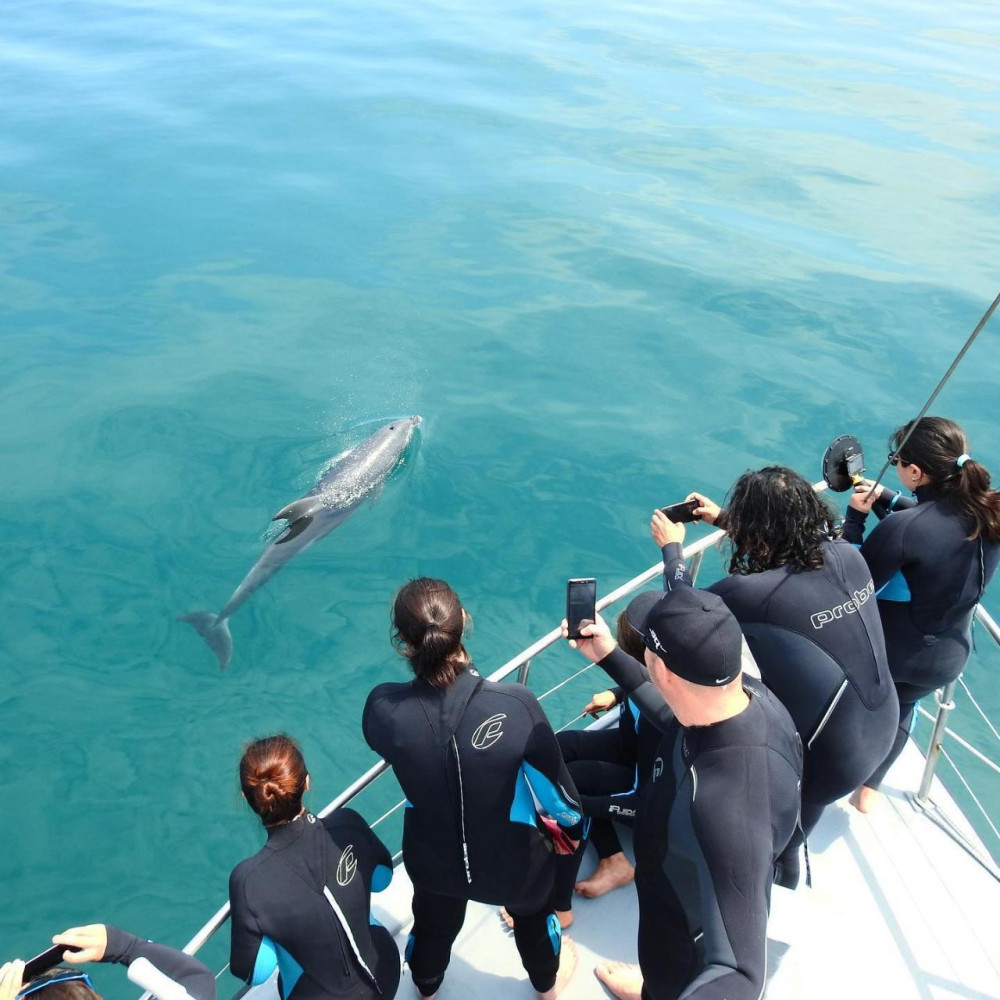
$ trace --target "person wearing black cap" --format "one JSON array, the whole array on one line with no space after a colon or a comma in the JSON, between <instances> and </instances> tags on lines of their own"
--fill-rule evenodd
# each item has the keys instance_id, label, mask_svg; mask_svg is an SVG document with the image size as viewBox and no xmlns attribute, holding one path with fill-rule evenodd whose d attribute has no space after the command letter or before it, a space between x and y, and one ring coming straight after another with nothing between
<instances>
[{"instance_id":1,"label":"person wearing black cap","mask_svg":"<svg viewBox=\"0 0 1000 1000\"><path fill-rule=\"evenodd\" d=\"M767 915L776 860L790 839L797 824L802 760L801 743L787 711L764 686L741 674L742 635L738 624L720 597L686 586L664 596L643 614L645 666L619 649L602 619L583 627L584 638L570 642L621 685L663 734L651 777L642 796L635 825L636 881L639 900L639 976L627 965L611 962L596 969L598 976L621 1000L745 1000L759 1000L765 981Z\"/></svg>"}]
</instances>

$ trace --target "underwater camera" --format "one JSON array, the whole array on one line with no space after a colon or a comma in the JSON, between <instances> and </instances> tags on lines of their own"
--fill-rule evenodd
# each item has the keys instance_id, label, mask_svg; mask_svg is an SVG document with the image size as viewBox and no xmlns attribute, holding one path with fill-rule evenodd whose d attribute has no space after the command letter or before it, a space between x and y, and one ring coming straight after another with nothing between
<instances>
[{"instance_id":1,"label":"underwater camera","mask_svg":"<svg viewBox=\"0 0 1000 1000\"><path fill-rule=\"evenodd\" d=\"M863 449L857 438L851 435L841 435L832 442L824 454L822 465L822 475L831 490L838 492L847 492L857 483L862 481L865 469Z\"/></svg>"}]
</instances>

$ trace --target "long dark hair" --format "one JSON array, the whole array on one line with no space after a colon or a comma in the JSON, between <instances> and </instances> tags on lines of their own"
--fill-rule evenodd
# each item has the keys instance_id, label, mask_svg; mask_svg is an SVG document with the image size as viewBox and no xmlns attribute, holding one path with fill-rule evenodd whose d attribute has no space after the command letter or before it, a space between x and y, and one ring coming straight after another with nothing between
<instances>
[{"instance_id":1,"label":"long dark hair","mask_svg":"<svg viewBox=\"0 0 1000 1000\"><path fill-rule=\"evenodd\" d=\"M465 624L465 617L459 597L445 581L429 578L417 578L404 585L395 596L392 614L393 629L392 640L398 652L408 660L416 676L432 686L441 689L450 685L470 662L462 640Z\"/></svg>"},{"instance_id":2,"label":"long dark hair","mask_svg":"<svg viewBox=\"0 0 1000 1000\"><path fill-rule=\"evenodd\" d=\"M991 489L991 477L986 467L971 458L966 458L960 467L956 461L969 452L969 442L962 428L949 418L925 417L920 419L901 451L897 449L913 425L912 421L896 429L889 441L890 449L898 455L901 464L916 464L973 524L970 541L982 535L987 542L1000 542L1000 493Z\"/></svg>"},{"instance_id":3,"label":"long dark hair","mask_svg":"<svg viewBox=\"0 0 1000 1000\"><path fill-rule=\"evenodd\" d=\"M816 493L809 482L789 467L770 466L759 470L745 472L732 487L726 508L726 524L731 552L729 573L744 575L788 565L799 570L815 569L824 565L822 543L832 535L835 513Z\"/></svg>"},{"instance_id":4,"label":"long dark hair","mask_svg":"<svg viewBox=\"0 0 1000 1000\"><path fill-rule=\"evenodd\" d=\"M265 826L272 826L293 820L301 811L308 773L300 748L295 740L283 733L250 741L245 747L239 768L241 788L245 797Z\"/></svg>"}]
</instances>

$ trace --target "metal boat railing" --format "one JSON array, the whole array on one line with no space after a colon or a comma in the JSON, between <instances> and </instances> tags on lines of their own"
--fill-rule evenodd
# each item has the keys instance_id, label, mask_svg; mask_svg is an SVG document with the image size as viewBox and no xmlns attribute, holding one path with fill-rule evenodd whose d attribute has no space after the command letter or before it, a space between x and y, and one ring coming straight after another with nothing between
<instances>
[{"instance_id":1,"label":"metal boat railing","mask_svg":"<svg viewBox=\"0 0 1000 1000\"><path fill-rule=\"evenodd\" d=\"M928 794L938 761L942 755L950 762L967 788L967 783L942 745L946 733L1000 774L1000 767L946 726L948 715L954 707L953 697L957 681L938 693L938 709L922 782L914 799L924 810L930 807ZM562 640L561 629L556 627L503 664L488 676L489 681L501 681L516 673L518 682L528 684L533 659ZM384 760L380 760L356 779L317 813L320 818L349 803L390 768ZM629 596L662 574L663 562L657 563L599 599L596 607L600 611ZM697 578L705 552L720 542L726 534L723 530L717 529L683 549L692 579ZM205 945L230 917L228 900L185 945L184 952L194 954ZM976 618L1000 648L1000 626L982 607L976 606ZM538 696L542 700L595 666L588 664ZM375 828L404 805L404 799L400 801L370 825ZM1000 831L973 793L973 799L1000 840ZM974 852L979 860L995 874L995 867L967 842L963 845ZM992 732L1000 739L1000 735L973 698ZM825 489L827 484L821 481L812 485L817 492ZM393 860L398 863L401 855L397 854ZM932 717L921 709L922 714Z\"/></svg>"}]
</instances>

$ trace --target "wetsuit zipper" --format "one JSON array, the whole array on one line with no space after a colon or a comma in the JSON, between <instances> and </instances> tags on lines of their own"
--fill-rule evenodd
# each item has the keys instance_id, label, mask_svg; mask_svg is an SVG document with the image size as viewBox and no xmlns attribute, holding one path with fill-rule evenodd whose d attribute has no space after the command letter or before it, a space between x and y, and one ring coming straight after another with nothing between
<instances>
[{"instance_id":1,"label":"wetsuit zipper","mask_svg":"<svg viewBox=\"0 0 1000 1000\"><path fill-rule=\"evenodd\" d=\"M465 874L467 882L470 886L472 882L464 817L464 791L463 787L461 763L456 739L453 733L451 739L451 745L455 756L457 771L459 794L460 819L463 859Z\"/></svg>"}]
</instances>

